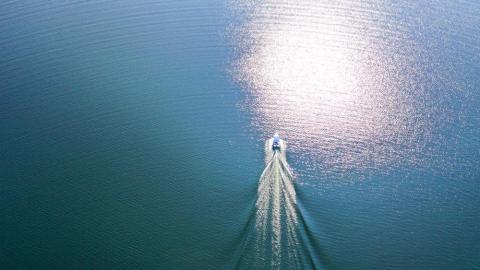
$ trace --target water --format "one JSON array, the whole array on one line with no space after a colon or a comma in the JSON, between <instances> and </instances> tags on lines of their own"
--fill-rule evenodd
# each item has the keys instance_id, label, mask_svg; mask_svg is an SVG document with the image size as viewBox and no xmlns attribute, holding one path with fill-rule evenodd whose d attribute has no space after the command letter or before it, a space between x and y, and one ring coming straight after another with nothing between
<instances>
[{"instance_id":1,"label":"water","mask_svg":"<svg viewBox=\"0 0 480 270\"><path fill-rule=\"evenodd\" d=\"M365 1L186 1L15 2L6 0L0 4L0 268L5 269L139 269L247 269L251 266L270 268L369 269L480 269L480 128L480 52L480 6L474 1L455 2L427 1L420 3ZM264 143L276 130L289 145L287 156L275 158L265 169Z\"/></svg>"}]
</instances>

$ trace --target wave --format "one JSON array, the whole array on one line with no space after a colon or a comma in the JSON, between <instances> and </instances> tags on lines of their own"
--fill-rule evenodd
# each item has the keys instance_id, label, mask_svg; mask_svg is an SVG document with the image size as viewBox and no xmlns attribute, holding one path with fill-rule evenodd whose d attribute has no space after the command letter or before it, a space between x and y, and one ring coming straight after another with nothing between
<instances>
[{"instance_id":1,"label":"wave","mask_svg":"<svg viewBox=\"0 0 480 270\"><path fill-rule=\"evenodd\" d=\"M315 261L312 255L309 233L305 231L307 227L297 205L296 191L294 185L294 178L286 159L286 143L281 140L281 151L272 151L272 140L267 140L265 144L265 168L260 177L257 190L257 196L254 209L248 225L247 234L242 244L243 250L237 265L236 269L317 269L321 268Z\"/></svg>"}]
</instances>

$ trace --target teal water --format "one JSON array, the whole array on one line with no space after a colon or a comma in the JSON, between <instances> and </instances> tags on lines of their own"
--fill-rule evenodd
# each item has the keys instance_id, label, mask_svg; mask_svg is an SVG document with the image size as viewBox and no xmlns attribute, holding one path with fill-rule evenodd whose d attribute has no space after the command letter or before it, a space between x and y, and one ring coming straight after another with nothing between
<instances>
[{"instance_id":1,"label":"teal water","mask_svg":"<svg viewBox=\"0 0 480 270\"><path fill-rule=\"evenodd\" d=\"M157 1L44 1L32 2L2 1L0 8L0 269L263 269L480 269L480 49L480 6L477 2L425 1L420 3L379 1ZM289 145L285 156L266 167L264 143L276 130Z\"/></svg>"}]
</instances>

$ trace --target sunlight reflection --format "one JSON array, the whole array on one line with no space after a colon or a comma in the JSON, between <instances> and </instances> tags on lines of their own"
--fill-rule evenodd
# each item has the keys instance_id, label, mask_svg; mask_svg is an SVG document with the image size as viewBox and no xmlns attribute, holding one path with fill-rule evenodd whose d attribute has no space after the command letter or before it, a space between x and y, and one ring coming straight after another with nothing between
<instances>
[{"instance_id":1,"label":"sunlight reflection","mask_svg":"<svg viewBox=\"0 0 480 270\"><path fill-rule=\"evenodd\" d=\"M247 90L248 107L253 109L255 116L254 122L267 136L275 130L281 131L289 141L292 151L309 152L312 159L344 169L351 167L365 167L391 163L401 157L402 144L409 144L409 132L416 132L416 121L413 126L409 117L415 112L411 106L411 98L404 90L410 83L407 77L416 71L408 52L398 51L398 47L411 51L414 46L401 36L402 32L387 32L388 36L382 38L375 16L385 16L380 12L368 19L359 16L362 6L333 6L316 2L305 1L300 5L279 1L273 3L267 2L241 6L249 12L248 20L235 33L241 53L235 64L235 77ZM383 145L385 141L394 142L391 146ZM418 145L413 145L414 151L419 151ZM397 50L393 55L391 50Z\"/></svg>"},{"instance_id":2,"label":"sunlight reflection","mask_svg":"<svg viewBox=\"0 0 480 270\"><path fill-rule=\"evenodd\" d=\"M299 29L286 23L283 29L277 29L281 34L274 32L264 36L263 46L256 48L252 54L243 59L241 72L250 83L259 104L268 104L269 107L259 106L257 113L261 114L261 118L277 125L294 118L306 121L319 117L322 112L330 114L345 113L348 104L358 99L357 80L352 52L345 48L329 46L323 36L304 33Z\"/></svg>"}]
</instances>

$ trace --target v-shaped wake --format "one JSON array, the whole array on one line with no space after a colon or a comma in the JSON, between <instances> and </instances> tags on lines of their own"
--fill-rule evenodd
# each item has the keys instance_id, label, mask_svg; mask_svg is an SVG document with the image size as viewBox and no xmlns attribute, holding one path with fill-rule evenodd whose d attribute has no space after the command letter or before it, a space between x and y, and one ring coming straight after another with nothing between
<instances>
[{"instance_id":1,"label":"v-shaped wake","mask_svg":"<svg viewBox=\"0 0 480 270\"><path fill-rule=\"evenodd\" d=\"M266 141L265 148L265 160L266 166L260 177L257 192L257 198L255 204L254 219L252 223L252 228L248 230L249 235L245 238L244 249L237 268L242 269L316 269L310 253L303 238L305 234L300 231L306 226L302 226L303 219L299 217L296 199L296 194L293 182L294 180L285 156L286 144L281 139L279 147L273 148L273 139Z\"/></svg>"}]
</instances>

